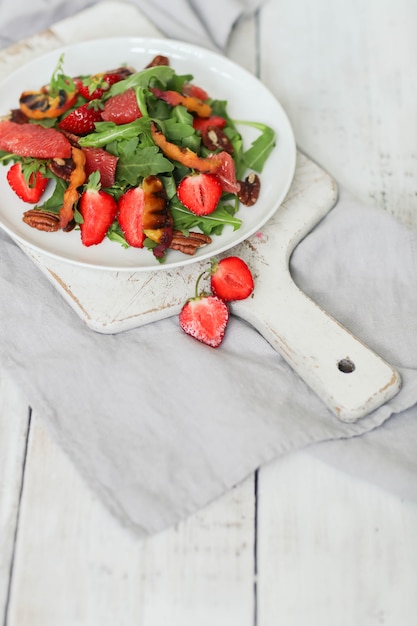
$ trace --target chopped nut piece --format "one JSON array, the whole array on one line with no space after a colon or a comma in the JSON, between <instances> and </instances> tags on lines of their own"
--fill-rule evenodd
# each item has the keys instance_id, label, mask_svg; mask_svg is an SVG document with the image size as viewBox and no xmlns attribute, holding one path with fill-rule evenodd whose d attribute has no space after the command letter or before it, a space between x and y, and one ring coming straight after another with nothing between
<instances>
[{"instance_id":1,"label":"chopped nut piece","mask_svg":"<svg viewBox=\"0 0 417 626\"><path fill-rule=\"evenodd\" d=\"M49 164L49 169L58 177L69 183L71 174L75 167L74 163L72 159L68 159L54 158Z\"/></svg>"},{"instance_id":2,"label":"chopped nut piece","mask_svg":"<svg viewBox=\"0 0 417 626\"><path fill-rule=\"evenodd\" d=\"M239 185L238 196L240 202L246 206L252 206L257 200L259 196L260 190L260 178L253 172L248 175L244 181L238 181Z\"/></svg>"},{"instance_id":3,"label":"chopped nut piece","mask_svg":"<svg viewBox=\"0 0 417 626\"><path fill-rule=\"evenodd\" d=\"M149 64L144 67L147 68L159 66L169 66L169 61L168 57L161 55L157 55L151 60Z\"/></svg>"},{"instance_id":4,"label":"chopped nut piece","mask_svg":"<svg viewBox=\"0 0 417 626\"><path fill-rule=\"evenodd\" d=\"M180 251L185 254L192 255L196 252L196 250L209 244L212 240L210 237L202 233L194 232L190 232L188 236L184 235L181 231L174 231L172 240L169 246L169 248Z\"/></svg>"},{"instance_id":5,"label":"chopped nut piece","mask_svg":"<svg viewBox=\"0 0 417 626\"><path fill-rule=\"evenodd\" d=\"M231 154L233 153L233 148L232 144L229 139L220 127L214 126L208 126L206 130L202 130L201 133L202 142L207 149L214 151L217 149L223 150Z\"/></svg>"}]
</instances>

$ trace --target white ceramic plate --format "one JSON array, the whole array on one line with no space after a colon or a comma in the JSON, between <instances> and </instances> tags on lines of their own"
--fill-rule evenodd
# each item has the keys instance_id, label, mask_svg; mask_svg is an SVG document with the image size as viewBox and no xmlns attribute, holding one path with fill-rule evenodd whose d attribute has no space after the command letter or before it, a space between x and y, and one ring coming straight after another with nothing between
<instances>
[{"instance_id":1,"label":"white ceramic plate","mask_svg":"<svg viewBox=\"0 0 417 626\"><path fill-rule=\"evenodd\" d=\"M82 245L79 231L46 233L31 228L22 221L22 213L31 205L24 205L9 187L6 178L7 167L0 167L0 224L9 235L20 244L52 257L78 265L107 270L151 271L187 265L225 252L253 234L274 214L286 196L294 175L296 155L296 148L292 129L283 108L267 88L254 76L225 57L203 48L173 40L145 38L119 38L88 41L63 47L35 59L8 77L0 86L0 116L17 107L21 91L38 88L49 81L60 55L64 53L64 72L69 75L96 73L125 63L141 71L157 53L168 56L172 67L178 74L193 74L193 81L207 90L211 97L228 101L228 113L234 119L260 122L270 125L276 132L277 143L261 175L261 195L253 207L241 207L237 215L242 221L242 226L236 232L230 227L225 228L222 235L214 237L212 244L200 249L192 258L169 249L165 263L161 265L148 249L125 249L120 245L107 239L101 244L87 248ZM251 127L239 126L247 148L257 135Z\"/></svg>"}]
</instances>

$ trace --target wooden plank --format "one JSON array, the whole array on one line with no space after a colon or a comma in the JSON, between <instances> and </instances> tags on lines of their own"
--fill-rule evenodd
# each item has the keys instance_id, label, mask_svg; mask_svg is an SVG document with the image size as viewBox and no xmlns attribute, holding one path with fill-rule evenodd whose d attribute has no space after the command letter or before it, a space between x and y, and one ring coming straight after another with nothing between
<instances>
[{"instance_id":1,"label":"wooden plank","mask_svg":"<svg viewBox=\"0 0 417 626\"><path fill-rule=\"evenodd\" d=\"M254 508L253 477L205 509L178 526L141 543L118 524L87 489L75 469L43 427L39 418L33 415L25 480L7 620L8 626L32 625L59 626L106 624L158 626L162 623L185 626L226 625L252 626L254 610L253 581ZM101 3L91 13L87 31L79 28L82 17L77 16L53 27L42 39L42 44L53 47L59 42L68 42L94 36L93 24L106 25L104 36L112 34L153 34L140 29L137 16L111 23L106 12L111 3ZM234 45L243 61L250 67L254 48L242 39ZM246 20L244 38L254 31ZM25 44L24 50L30 49L33 44ZM124 33L117 32L123 25Z\"/></svg>"},{"instance_id":2,"label":"wooden plank","mask_svg":"<svg viewBox=\"0 0 417 626\"><path fill-rule=\"evenodd\" d=\"M180 525L141 542L118 524L86 488L70 462L44 429L39 419L34 414L29 442L25 484L22 500L8 620L8 626L27 624L34 626L64 626L87 624L139 626L181 625L218 626L252 626L253 606L253 584L254 502L253 483L250 479Z\"/></svg>"},{"instance_id":3,"label":"wooden plank","mask_svg":"<svg viewBox=\"0 0 417 626\"><path fill-rule=\"evenodd\" d=\"M417 54L414 33L410 25L417 22L417 4L408 0L394 2L374 0L363 3L335 3L328 0L312 3L307 0L301 0L284 8L280 2L267 2L261 12L261 78L280 100L292 121L298 146L359 198L390 212L409 225L417 225L415 198L417 167L414 138L417 133L415 106L417 95L414 77Z\"/></svg>"},{"instance_id":4,"label":"wooden plank","mask_svg":"<svg viewBox=\"0 0 417 626\"><path fill-rule=\"evenodd\" d=\"M363 626L414 626L417 609L417 532L417 505L393 496L374 486L352 479L301 451L260 470L258 482L258 532L257 553L258 575L258 626L269 626L273 624L321 626L352 626L356 624Z\"/></svg>"},{"instance_id":5,"label":"wooden plank","mask_svg":"<svg viewBox=\"0 0 417 626\"><path fill-rule=\"evenodd\" d=\"M29 410L27 404L10 378L5 372L1 370L0 375L0 556L0 615L4 614L8 600L9 579L12 568L14 548L24 464L29 420Z\"/></svg>"}]
</instances>

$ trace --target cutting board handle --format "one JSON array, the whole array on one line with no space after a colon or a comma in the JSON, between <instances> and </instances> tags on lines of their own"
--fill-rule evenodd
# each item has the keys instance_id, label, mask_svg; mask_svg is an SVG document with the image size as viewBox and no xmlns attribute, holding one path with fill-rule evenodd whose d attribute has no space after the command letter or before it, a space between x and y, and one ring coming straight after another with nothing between
<instances>
[{"instance_id":1,"label":"cutting board handle","mask_svg":"<svg viewBox=\"0 0 417 626\"><path fill-rule=\"evenodd\" d=\"M235 303L231 311L255 327L323 401L339 419L345 422L353 422L365 416L389 400L399 391L401 384L400 376L392 367L321 308L295 285L290 275L266 277L264 272L264 280L259 282L252 299Z\"/></svg>"}]
</instances>

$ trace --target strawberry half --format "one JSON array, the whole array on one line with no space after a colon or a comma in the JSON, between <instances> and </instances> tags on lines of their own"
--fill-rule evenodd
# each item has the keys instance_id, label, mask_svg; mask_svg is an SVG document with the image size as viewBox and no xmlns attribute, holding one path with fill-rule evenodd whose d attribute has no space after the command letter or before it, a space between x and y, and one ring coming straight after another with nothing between
<instances>
[{"instance_id":1,"label":"strawberry half","mask_svg":"<svg viewBox=\"0 0 417 626\"><path fill-rule=\"evenodd\" d=\"M187 175L181 180L177 188L177 195L182 204L195 214L201 216L207 215L213 212L217 206L223 191L221 182L215 174L200 173L195 175Z\"/></svg>"},{"instance_id":2,"label":"strawberry half","mask_svg":"<svg viewBox=\"0 0 417 626\"><path fill-rule=\"evenodd\" d=\"M229 319L229 310L227 304L221 299L216 296L202 294L188 300L183 307L179 315L179 322L183 331L201 342L206 344L216 349L222 342Z\"/></svg>"},{"instance_id":3,"label":"strawberry half","mask_svg":"<svg viewBox=\"0 0 417 626\"><path fill-rule=\"evenodd\" d=\"M113 197L109 194L100 189L100 184L99 180L100 176L99 172L96 172L91 175L78 203L78 209L84 219L80 226L82 243L86 246L96 245L102 242L115 218L117 213L117 203Z\"/></svg>"},{"instance_id":4,"label":"strawberry half","mask_svg":"<svg viewBox=\"0 0 417 626\"><path fill-rule=\"evenodd\" d=\"M254 282L252 274L248 266L241 258L234 256L228 256L219 261L213 261L211 269L211 289L215 295L225 301L244 300L254 291Z\"/></svg>"},{"instance_id":5,"label":"strawberry half","mask_svg":"<svg viewBox=\"0 0 417 626\"><path fill-rule=\"evenodd\" d=\"M132 72L125 68L120 68L97 74L96 74L85 77L77 77L73 79L78 91L86 100L90 101L101 98L110 88L114 84L127 77Z\"/></svg>"},{"instance_id":6,"label":"strawberry half","mask_svg":"<svg viewBox=\"0 0 417 626\"><path fill-rule=\"evenodd\" d=\"M119 198L118 205L118 222L125 236L127 243L131 246L139 248L143 248L146 235L143 231L143 218L145 202L145 193L143 187L136 187L128 190Z\"/></svg>"},{"instance_id":7,"label":"strawberry half","mask_svg":"<svg viewBox=\"0 0 417 626\"><path fill-rule=\"evenodd\" d=\"M23 173L21 162L17 162L7 171L7 180L11 188L22 201L29 203L37 203L40 199L45 191L48 184L49 179L42 175L40 171L32 173L29 177L29 183L27 182Z\"/></svg>"},{"instance_id":8,"label":"strawberry half","mask_svg":"<svg viewBox=\"0 0 417 626\"><path fill-rule=\"evenodd\" d=\"M58 127L63 130L81 136L91 133L95 128L95 123L102 120L100 108L97 107L90 103L86 103L72 111L58 123Z\"/></svg>"}]
</instances>

